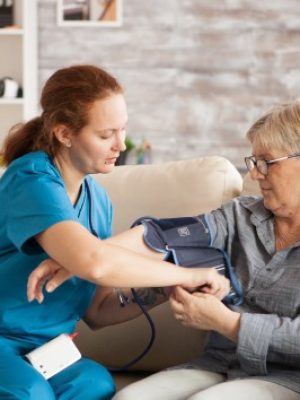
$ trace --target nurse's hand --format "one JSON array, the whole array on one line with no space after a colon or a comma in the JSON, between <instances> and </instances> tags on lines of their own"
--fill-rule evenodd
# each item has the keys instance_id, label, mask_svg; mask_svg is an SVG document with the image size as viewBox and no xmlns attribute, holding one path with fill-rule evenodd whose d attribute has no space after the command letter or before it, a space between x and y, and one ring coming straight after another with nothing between
<instances>
[{"instance_id":1,"label":"nurse's hand","mask_svg":"<svg viewBox=\"0 0 300 400\"><path fill-rule=\"evenodd\" d=\"M71 277L72 277L72 274L55 261L51 259L46 259L36 268L32 272L29 276L28 280L27 289L27 295L29 303L35 299L40 303L44 301L43 288L50 293L54 291L60 285Z\"/></svg>"}]
</instances>

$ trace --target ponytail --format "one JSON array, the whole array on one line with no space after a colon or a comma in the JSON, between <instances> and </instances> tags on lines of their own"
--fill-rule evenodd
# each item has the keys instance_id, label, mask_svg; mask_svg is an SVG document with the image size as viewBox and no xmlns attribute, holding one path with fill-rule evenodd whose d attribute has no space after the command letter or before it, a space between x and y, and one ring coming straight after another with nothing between
<instances>
[{"instance_id":1,"label":"ponytail","mask_svg":"<svg viewBox=\"0 0 300 400\"><path fill-rule=\"evenodd\" d=\"M41 117L37 117L24 124L18 124L12 127L9 132L4 142L2 150L2 155L3 163L7 166L15 159L24 155L29 152L36 150L37 138L42 134L43 128L43 122Z\"/></svg>"}]
</instances>

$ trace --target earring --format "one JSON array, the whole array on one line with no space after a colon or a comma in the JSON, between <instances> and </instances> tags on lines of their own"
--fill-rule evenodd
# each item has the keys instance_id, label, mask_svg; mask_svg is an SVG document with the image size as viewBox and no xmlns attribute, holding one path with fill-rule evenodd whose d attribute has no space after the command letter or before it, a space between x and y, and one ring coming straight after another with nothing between
<instances>
[{"instance_id":1,"label":"earring","mask_svg":"<svg viewBox=\"0 0 300 400\"><path fill-rule=\"evenodd\" d=\"M70 148L72 146L71 142L65 142L63 143L66 147Z\"/></svg>"}]
</instances>

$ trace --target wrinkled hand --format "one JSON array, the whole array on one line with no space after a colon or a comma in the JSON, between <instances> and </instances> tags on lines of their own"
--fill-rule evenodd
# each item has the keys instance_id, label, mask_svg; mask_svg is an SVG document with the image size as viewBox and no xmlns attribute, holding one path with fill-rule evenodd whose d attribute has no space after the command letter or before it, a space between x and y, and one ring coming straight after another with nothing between
<instances>
[{"instance_id":1,"label":"wrinkled hand","mask_svg":"<svg viewBox=\"0 0 300 400\"><path fill-rule=\"evenodd\" d=\"M29 303L35 299L40 303L42 303L44 299L43 290L44 286L46 290L49 293L54 291L55 289L72 276L72 274L55 261L51 259L46 259L36 268L32 272L29 276L27 286L27 296Z\"/></svg>"},{"instance_id":2,"label":"wrinkled hand","mask_svg":"<svg viewBox=\"0 0 300 400\"><path fill-rule=\"evenodd\" d=\"M214 268L197 268L188 270L195 275L193 280L197 283L193 287L189 287L182 285L190 292L201 292L213 295L217 297L218 299L222 299L229 293L230 289L230 284L229 280L222 275Z\"/></svg>"},{"instance_id":3,"label":"wrinkled hand","mask_svg":"<svg viewBox=\"0 0 300 400\"><path fill-rule=\"evenodd\" d=\"M239 314L228 309L216 296L206 293L196 292L191 294L181 287L177 286L173 291L170 297L170 305L176 319L181 322L184 326L206 330L214 330L232 339L235 339L237 334L237 324L239 321Z\"/></svg>"}]
</instances>

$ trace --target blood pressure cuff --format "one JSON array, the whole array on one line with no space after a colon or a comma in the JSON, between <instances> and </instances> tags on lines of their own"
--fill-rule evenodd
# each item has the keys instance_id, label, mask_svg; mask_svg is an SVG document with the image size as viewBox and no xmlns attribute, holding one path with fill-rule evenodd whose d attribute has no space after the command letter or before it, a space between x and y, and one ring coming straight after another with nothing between
<instances>
[{"instance_id":1,"label":"blood pressure cuff","mask_svg":"<svg viewBox=\"0 0 300 400\"><path fill-rule=\"evenodd\" d=\"M211 246L211 239L210 228L204 215L195 217L187 217L160 219L149 217L142 217L135 221L132 226L143 224L144 228L144 242L151 248L159 252L165 253L165 260L184 267L213 267L217 269L219 273L226 276L230 281L231 285L231 289L228 295L223 299L224 303L236 305L243 303L243 293L233 267L227 254L224 250L217 248Z\"/></svg>"}]
</instances>

